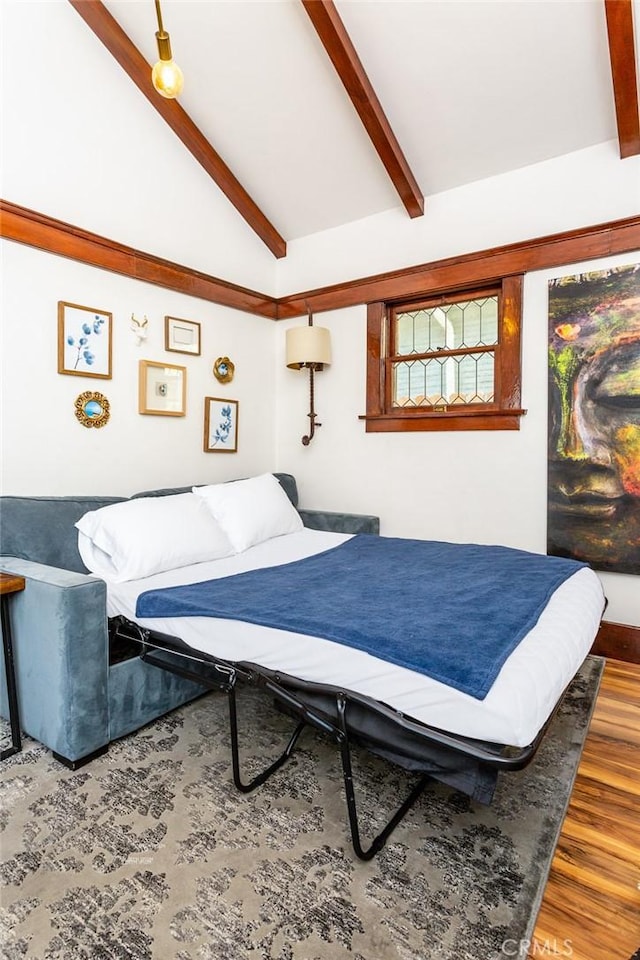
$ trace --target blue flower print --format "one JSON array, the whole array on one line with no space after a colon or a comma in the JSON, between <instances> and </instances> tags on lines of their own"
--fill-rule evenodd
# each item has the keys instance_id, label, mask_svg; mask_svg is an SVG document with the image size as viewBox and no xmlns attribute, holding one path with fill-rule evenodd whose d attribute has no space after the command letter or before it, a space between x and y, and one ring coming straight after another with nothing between
<instances>
[{"instance_id":1,"label":"blue flower print","mask_svg":"<svg viewBox=\"0 0 640 960\"><path fill-rule=\"evenodd\" d=\"M92 366L95 361L95 353L89 348L90 338L93 335L101 335L103 326L106 318L95 315L92 323L88 322L84 322L81 327L82 336L78 337L77 341L73 335L69 334L66 339L67 344L72 347L76 347L76 354L73 368L75 371L82 360L88 366Z\"/></svg>"},{"instance_id":2,"label":"blue flower print","mask_svg":"<svg viewBox=\"0 0 640 960\"><path fill-rule=\"evenodd\" d=\"M214 447L219 443L227 443L229 439L229 435L232 424L231 413L231 409L230 405L222 406L220 413L222 418L213 436L211 446Z\"/></svg>"}]
</instances>

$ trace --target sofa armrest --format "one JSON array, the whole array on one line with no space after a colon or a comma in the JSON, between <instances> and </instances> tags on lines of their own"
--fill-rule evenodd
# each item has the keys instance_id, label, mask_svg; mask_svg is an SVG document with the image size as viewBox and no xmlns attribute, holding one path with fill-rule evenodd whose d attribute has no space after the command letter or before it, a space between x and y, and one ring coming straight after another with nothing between
<instances>
[{"instance_id":1,"label":"sofa armrest","mask_svg":"<svg viewBox=\"0 0 640 960\"><path fill-rule=\"evenodd\" d=\"M299 509L299 513L305 527L312 529L353 534L365 533L372 534L379 534L380 521L378 517L373 515L356 514L326 511Z\"/></svg>"},{"instance_id":2,"label":"sofa armrest","mask_svg":"<svg viewBox=\"0 0 640 960\"><path fill-rule=\"evenodd\" d=\"M105 582L94 577L13 557L0 557L0 569L25 577L25 590L10 597L10 612L21 729L69 761L76 761L109 743L108 690L108 638ZM3 716L9 716L5 692L3 662L0 707Z\"/></svg>"}]
</instances>

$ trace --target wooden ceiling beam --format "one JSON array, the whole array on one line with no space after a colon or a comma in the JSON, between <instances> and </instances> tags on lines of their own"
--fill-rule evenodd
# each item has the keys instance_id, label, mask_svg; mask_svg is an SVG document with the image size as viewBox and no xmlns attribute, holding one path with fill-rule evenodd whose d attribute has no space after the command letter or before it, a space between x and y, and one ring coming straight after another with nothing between
<instances>
[{"instance_id":1,"label":"wooden ceiling beam","mask_svg":"<svg viewBox=\"0 0 640 960\"><path fill-rule=\"evenodd\" d=\"M424 197L398 142L352 42L332 0L301 0L306 11L374 146L384 166L410 217L414 218L424 214Z\"/></svg>"},{"instance_id":2,"label":"wooden ceiling beam","mask_svg":"<svg viewBox=\"0 0 640 960\"><path fill-rule=\"evenodd\" d=\"M632 0L605 0L605 8L610 58L616 111L620 156L624 158L640 154L640 119L633 21Z\"/></svg>"},{"instance_id":3,"label":"wooden ceiling beam","mask_svg":"<svg viewBox=\"0 0 640 960\"><path fill-rule=\"evenodd\" d=\"M178 102L163 98L153 87L151 81L151 67L100 0L68 0L71 4L173 131L210 176L249 225L278 259L286 256L286 243Z\"/></svg>"}]
</instances>

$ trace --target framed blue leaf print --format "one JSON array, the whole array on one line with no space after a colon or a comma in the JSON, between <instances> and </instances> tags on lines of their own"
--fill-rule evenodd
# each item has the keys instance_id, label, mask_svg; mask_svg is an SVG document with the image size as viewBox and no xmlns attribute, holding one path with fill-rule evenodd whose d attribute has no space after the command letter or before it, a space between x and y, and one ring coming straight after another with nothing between
<instances>
[{"instance_id":1,"label":"framed blue leaf print","mask_svg":"<svg viewBox=\"0 0 640 960\"><path fill-rule=\"evenodd\" d=\"M205 397L204 418L204 452L219 453L227 452L234 453L238 451L238 401L211 397Z\"/></svg>"},{"instance_id":2,"label":"framed blue leaf print","mask_svg":"<svg viewBox=\"0 0 640 960\"><path fill-rule=\"evenodd\" d=\"M58 302L58 373L95 378L110 379L112 375L111 369L112 353L112 313L94 308L66 302Z\"/></svg>"}]
</instances>

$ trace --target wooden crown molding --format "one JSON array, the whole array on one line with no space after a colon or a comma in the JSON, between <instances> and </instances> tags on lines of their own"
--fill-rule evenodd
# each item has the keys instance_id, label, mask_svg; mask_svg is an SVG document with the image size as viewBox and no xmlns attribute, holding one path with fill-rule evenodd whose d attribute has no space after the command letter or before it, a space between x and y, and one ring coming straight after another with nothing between
<instances>
[{"instance_id":1,"label":"wooden crown molding","mask_svg":"<svg viewBox=\"0 0 640 960\"><path fill-rule=\"evenodd\" d=\"M401 300L452 287L489 282L506 276L640 250L640 216L632 217L423 264L279 298L274 298L138 250L10 202L0 199L0 236L94 266L236 309L275 320L307 316L309 308L316 313L379 301Z\"/></svg>"},{"instance_id":2,"label":"wooden crown molding","mask_svg":"<svg viewBox=\"0 0 640 960\"><path fill-rule=\"evenodd\" d=\"M273 298L124 245L90 232L4 200L0 200L0 236L93 266L226 306L272 319L276 319L276 303Z\"/></svg>"},{"instance_id":3,"label":"wooden crown molding","mask_svg":"<svg viewBox=\"0 0 640 960\"><path fill-rule=\"evenodd\" d=\"M379 301L403 300L430 292L491 281L503 277L640 249L640 215L629 218L519 242L419 265L291 295L278 299L277 320L306 315L309 308L315 313Z\"/></svg>"},{"instance_id":4,"label":"wooden crown molding","mask_svg":"<svg viewBox=\"0 0 640 960\"><path fill-rule=\"evenodd\" d=\"M346 29L332 0L302 0L303 5L381 160L410 217L414 218L424 214L424 197L411 170Z\"/></svg>"},{"instance_id":5,"label":"wooden crown molding","mask_svg":"<svg viewBox=\"0 0 640 960\"><path fill-rule=\"evenodd\" d=\"M156 92L151 83L151 67L100 0L68 0L71 4L169 126L218 186L251 228L263 241L277 259L286 256L286 243L178 102L164 98Z\"/></svg>"},{"instance_id":6,"label":"wooden crown molding","mask_svg":"<svg viewBox=\"0 0 640 960\"><path fill-rule=\"evenodd\" d=\"M605 0L605 8L609 49L616 113L620 155L622 159L640 154L640 118L634 35L632 0Z\"/></svg>"}]
</instances>

